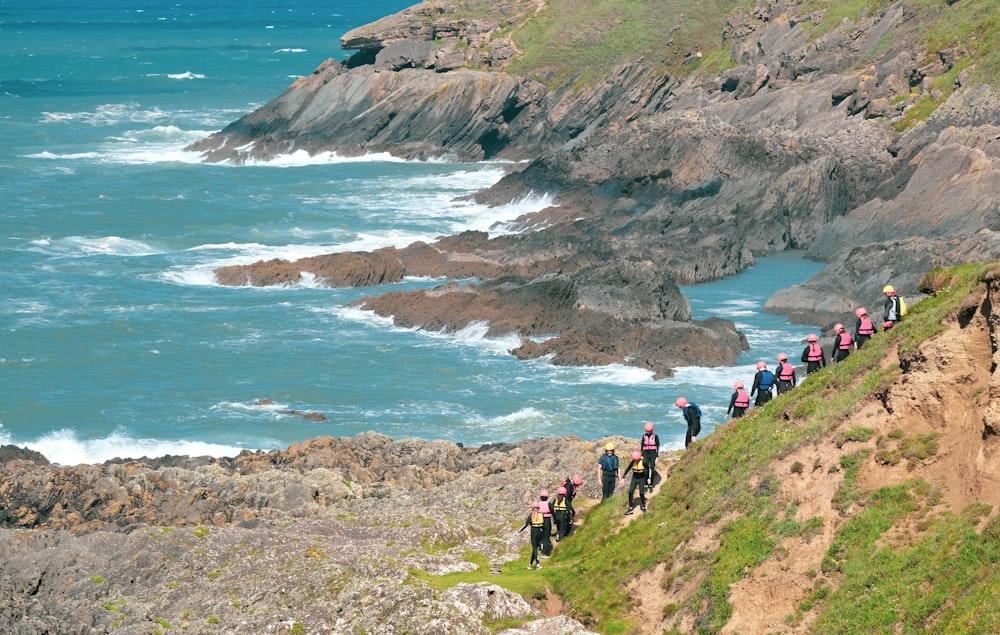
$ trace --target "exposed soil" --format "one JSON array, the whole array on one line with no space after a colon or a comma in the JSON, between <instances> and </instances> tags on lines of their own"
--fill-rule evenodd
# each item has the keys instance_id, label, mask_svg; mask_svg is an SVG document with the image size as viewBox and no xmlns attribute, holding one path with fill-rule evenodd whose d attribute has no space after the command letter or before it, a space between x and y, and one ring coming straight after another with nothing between
<instances>
[{"instance_id":1,"label":"exposed soil","mask_svg":"<svg viewBox=\"0 0 1000 635\"><path fill-rule=\"evenodd\" d=\"M1000 507L1000 442L989 422L993 356L988 318L981 311L962 323L951 319L945 335L926 342L901 364L905 372L882 398L859 404L850 418L843 422L841 429L859 426L875 429L875 435L867 442L849 442L837 447L833 434L820 444L801 447L770 466L781 482L781 496L795 505L797 522L820 518L823 525L809 535L789 537L778 544L771 556L730 589L732 616L722 633L765 633L789 635L809 632L816 617L813 612L796 613L816 587L825 582L820 564L840 526L849 518L832 504L844 477L838 466L842 456L864 449L871 450L855 484L866 491L919 478L929 482L940 496L941 507L957 514L974 501ZM674 624L674 614L695 592L702 579L683 576L683 559L676 561L670 571L664 564L636 578L628 589L636 604L631 617L648 635L663 633L666 618L683 633L695 629L691 617ZM892 448L896 436L914 437L936 434L937 451L924 460L903 458L894 463L878 457L878 449ZM720 529L735 518L725 517L698 530L690 541L677 547L681 551L714 553L718 548ZM896 527L883 539L907 542L916 528ZM885 367L901 362L894 353L882 361ZM623 518L623 526L633 520L634 516Z\"/></svg>"}]
</instances>

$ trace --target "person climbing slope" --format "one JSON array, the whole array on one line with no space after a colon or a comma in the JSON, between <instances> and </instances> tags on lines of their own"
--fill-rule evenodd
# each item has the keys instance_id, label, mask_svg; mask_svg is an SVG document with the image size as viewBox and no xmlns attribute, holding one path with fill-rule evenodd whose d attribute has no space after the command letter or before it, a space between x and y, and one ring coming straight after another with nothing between
<instances>
[{"instance_id":1,"label":"person climbing slope","mask_svg":"<svg viewBox=\"0 0 1000 635\"><path fill-rule=\"evenodd\" d=\"M696 439L694 438L701 432L701 418L702 414L699 406L692 402L688 402L685 397L680 397L675 400L675 405L682 410L683 416L687 425L687 431L685 439L685 449Z\"/></svg>"},{"instance_id":2,"label":"person climbing slope","mask_svg":"<svg viewBox=\"0 0 1000 635\"><path fill-rule=\"evenodd\" d=\"M902 318L903 314L902 302L896 291L892 285L886 285L883 289L883 293L887 296L883 306L883 311L884 329L892 329Z\"/></svg>"},{"instance_id":3,"label":"person climbing slope","mask_svg":"<svg viewBox=\"0 0 1000 635\"><path fill-rule=\"evenodd\" d=\"M807 335L807 345L803 351L801 361L807 364L807 375L819 370L826 365L824 352L818 343L818 337L814 334Z\"/></svg>"},{"instance_id":4,"label":"person climbing slope","mask_svg":"<svg viewBox=\"0 0 1000 635\"><path fill-rule=\"evenodd\" d=\"M756 367L757 371L755 375L750 394L751 398L756 395L754 406L762 406L771 400L772 396L772 389L775 378L773 373L768 369L765 362L762 360L757 363Z\"/></svg>"},{"instance_id":5,"label":"person climbing slope","mask_svg":"<svg viewBox=\"0 0 1000 635\"><path fill-rule=\"evenodd\" d=\"M744 382L737 380L734 384L734 390L727 411L727 415L731 415L733 419L742 417L746 412L749 406L750 400L750 396L744 391Z\"/></svg>"},{"instance_id":6,"label":"person climbing slope","mask_svg":"<svg viewBox=\"0 0 1000 635\"><path fill-rule=\"evenodd\" d=\"M519 532L530 526L530 543L532 549L528 569L540 569L539 551L541 546L544 529L544 517L541 510L539 501L534 501L531 505L531 509L525 523L519 530Z\"/></svg>"},{"instance_id":7,"label":"person climbing slope","mask_svg":"<svg viewBox=\"0 0 1000 635\"><path fill-rule=\"evenodd\" d=\"M644 513L646 510L645 486L647 481L646 467L643 461L641 452L637 450L632 452L630 463L623 473L623 477L632 471L632 477L628 493L628 507L625 513L627 515L633 514L635 505L634 494L638 488L640 508Z\"/></svg>"},{"instance_id":8,"label":"person climbing slope","mask_svg":"<svg viewBox=\"0 0 1000 635\"><path fill-rule=\"evenodd\" d=\"M840 362L848 357L853 346L853 340L850 334L846 332L845 328L843 324L838 323L834 327L834 340L831 346L831 352L830 356L831 362L836 363Z\"/></svg>"},{"instance_id":9,"label":"person climbing slope","mask_svg":"<svg viewBox=\"0 0 1000 635\"><path fill-rule=\"evenodd\" d=\"M658 436L654 431L654 425L651 421L644 424L644 432L640 439L640 445L643 461L646 468L647 478L646 489L651 492L654 487L656 479L655 467L658 457L660 442Z\"/></svg>"},{"instance_id":10,"label":"person climbing slope","mask_svg":"<svg viewBox=\"0 0 1000 635\"><path fill-rule=\"evenodd\" d=\"M602 485L602 501L607 499L613 496L617 481L621 479L619 458L615 454L615 448L613 442L608 442L605 446L605 454L601 456L598 462L598 478Z\"/></svg>"},{"instance_id":11,"label":"person climbing slope","mask_svg":"<svg viewBox=\"0 0 1000 635\"><path fill-rule=\"evenodd\" d=\"M789 392L796 385L796 378L794 366L789 363L787 354L781 352L777 357L778 365L776 369L776 390L779 395Z\"/></svg>"},{"instance_id":12,"label":"person climbing slope","mask_svg":"<svg viewBox=\"0 0 1000 635\"><path fill-rule=\"evenodd\" d=\"M556 530L556 542L560 542L563 538L569 534L569 512L566 487L560 486L557 490L557 495L550 505Z\"/></svg>"},{"instance_id":13,"label":"person climbing slope","mask_svg":"<svg viewBox=\"0 0 1000 635\"><path fill-rule=\"evenodd\" d=\"M860 306L855 312L857 319L855 327L855 331L854 340L856 349L860 349L866 341L874 335L876 329L871 319L868 317L866 308Z\"/></svg>"}]
</instances>

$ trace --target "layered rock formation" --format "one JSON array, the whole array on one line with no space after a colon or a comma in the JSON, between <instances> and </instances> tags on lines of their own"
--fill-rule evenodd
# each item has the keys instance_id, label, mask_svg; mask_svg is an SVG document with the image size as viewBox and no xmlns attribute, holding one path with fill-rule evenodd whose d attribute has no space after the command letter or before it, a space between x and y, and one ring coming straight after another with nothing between
<instances>
[{"instance_id":1,"label":"layered rock formation","mask_svg":"<svg viewBox=\"0 0 1000 635\"><path fill-rule=\"evenodd\" d=\"M369 432L351 439L319 438L281 451L246 453L231 459L172 457L150 460L113 460L101 465L53 466L38 454L7 446L0 448L0 595L6 599L0 611L0 631L7 633L147 633L175 628L197 633L332 632L489 634L487 623L505 619L529 623L505 633L588 633L586 629L566 617L548 618L518 595L492 584L461 585L440 593L419 578L477 569L476 558L488 562L499 573L517 561L528 534L516 532L540 487L554 488L573 472L585 475L582 497L600 496L592 474L603 445L572 438L534 440L469 449L446 441L396 440ZM623 448L636 441L615 438Z\"/></svg>"},{"instance_id":2,"label":"layered rock formation","mask_svg":"<svg viewBox=\"0 0 1000 635\"><path fill-rule=\"evenodd\" d=\"M532 78L504 72L518 55L514 32L546 9L535 1L425 3L345 34L341 47L358 51L344 63L327 62L265 106L194 146L207 160L241 162L299 150L350 155L383 151L406 157L452 156L462 160L533 159L478 196L481 202L499 205L538 191L552 194L557 207L520 220L521 234L422 244L397 254L404 274L491 279L489 284L367 299L361 304L410 324L456 329L475 319L498 319L523 336L560 335L549 345L525 339L519 355L550 354L567 363L630 362L666 375L674 364L729 363L742 345L731 325L689 325L675 286L737 274L754 263L754 257L799 248L829 264L821 274L770 299L766 309L824 327L847 318L858 305L876 305L887 282L915 301L917 280L929 266L1000 254L997 138L1000 127L1000 93L973 78L973 49L961 43L933 49L919 37L918 16L903 3L874 6L816 37L825 13L787 0L759 1L752 10L736 9L720 34L737 66L721 71L666 74L641 60L626 63L600 82L576 87L569 80L547 86L544 67ZM701 340L697 358L666 343L680 327ZM564 327L546 334L538 314L557 315L570 300L576 308ZM252 284L276 278L289 263L261 264ZM225 283L244 283L246 275L219 272ZM312 263L295 263L290 269L312 272ZM630 337L647 342L641 347L623 345ZM936 105L929 118L912 114ZM688 62L696 66L700 53L689 52Z\"/></svg>"}]
</instances>

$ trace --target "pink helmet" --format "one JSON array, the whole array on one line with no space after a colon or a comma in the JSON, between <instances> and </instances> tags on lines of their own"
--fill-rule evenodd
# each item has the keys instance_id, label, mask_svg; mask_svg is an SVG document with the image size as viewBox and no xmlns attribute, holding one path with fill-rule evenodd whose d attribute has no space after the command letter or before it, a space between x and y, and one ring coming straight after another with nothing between
<instances>
[{"instance_id":1,"label":"pink helmet","mask_svg":"<svg viewBox=\"0 0 1000 635\"><path fill-rule=\"evenodd\" d=\"M549 496L549 491L546 489L542 489L539 493L539 497L542 498L548 498Z\"/></svg>"},{"instance_id":2,"label":"pink helmet","mask_svg":"<svg viewBox=\"0 0 1000 635\"><path fill-rule=\"evenodd\" d=\"M734 384L734 389L742 389L746 386L745 385L743 381L736 381Z\"/></svg>"},{"instance_id":3,"label":"pink helmet","mask_svg":"<svg viewBox=\"0 0 1000 635\"><path fill-rule=\"evenodd\" d=\"M883 325L884 328L888 329L893 327L893 322L891 321L885 321Z\"/></svg>"},{"instance_id":4,"label":"pink helmet","mask_svg":"<svg viewBox=\"0 0 1000 635\"><path fill-rule=\"evenodd\" d=\"M788 358L787 354L783 353L779 353L777 357L777 361L780 362L787 362Z\"/></svg>"},{"instance_id":5,"label":"pink helmet","mask_svg":"<svg viewBox=\"0 0 1000 635\"><path fill-rule=\"evenodd\" d=\"M566 495L567 491L565 487L561 486L557 489L557 495Z\"/></svg>"},{"instance_id":6,"label":"pink helmet","mask_svg":"<svg viewBox=\"0 0 1000 635\"><path fill-rule=\"evenodd\" d=\"M637 450L636 450L632 452L631 456L632 460L640 460L642 457L641 452Z\"/></svg>"},{"instance_id":7,"label":"pink helmet","mask_svg":"<svg viewBox=\"0 0 1000 635\"><path fill-rule=\"evenodd\" d=\"M675 402L675 405L680 408L685 408L688 404L686 398L682 397L678 397Z\"/></svg>"},{"instance_id":8,"label":"pink helmet","mask_svg":"<svg viewBox=\"0 0 1000 635\"><path fill-rule=\"evenodd\" d=\"M836 323L834 327L834 332L838 333L845 330L843 324L839 323Z\"/></svg>"},{"instance_id":9,"label":"pink helmet","mask_svg":"<svg viewBox=\"0 0 1000 635\"><path fill-rule=\"evenodd\" d=\"M766 363L762 360L758 361L756 365L756 369L759 371L766 369L767 367Z\"/></svg>"},{"instance_id":10,"label":"pink helmet","mask_svg":"<svg viewBox=\"0 0 1000 635\"><path fill-rule=\"evenodd\" d=\"M571 481L574 485L578 486L582 485L583 481L582 477L581 476L577 474L572 477Z\"/></svg>"},{"instance_id":11,"label":"pink helmet","mask_svg":"<svg viewBox=\"0 0 1000 635\"><path fill-rule=\"evenodd\" d=\"M867 310L863 307L859 307L855 312L856 316L860 318L861 317L867 315Z\"/></svg>"},{"instance_id":12,"label":"pink helmet","mask_svg":"<svg viewBox=\"0 0 1000 635\"><path fill-rule=\"evenodd\" d=\"M651 422L646 422L644 426L644 430L647 432L652 432L654 429L654 424Z\"/></svg>"},{"instance_id":13,"label":"pink helmet","mask_svg":"<svg viewBox=\"0 0 1000 635\"><path fill-rule=\"evenodd\" d=\"M807 337L807 341L810 342L817 342L818 338L817 338L816 334L809 334Z\"/></svg>"}]
</instances>

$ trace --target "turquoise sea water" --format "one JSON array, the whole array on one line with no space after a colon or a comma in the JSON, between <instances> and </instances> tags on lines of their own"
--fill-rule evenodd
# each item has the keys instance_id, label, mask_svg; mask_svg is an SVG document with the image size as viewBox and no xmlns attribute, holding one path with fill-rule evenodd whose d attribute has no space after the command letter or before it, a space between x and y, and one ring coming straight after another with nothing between
<instances>
[{"instance_id":1,"label":"turquoise sea water","mask_svg":"<svg viewBox=\"0 0 1000 635\"><path fill-rule=\"evenodd\" d=\"M494 210L456 199L499 180L503 166L487 164L412 163L379 156L349 161L331 157L287 156L263 165L204 165L181 149L267 101L329 57L343 58L338 38L349 29L405 7L409 2L271 1L57 3L0 1L0 192L3 196L0 220L0 442L35 448L57 463L72 464L128 456L186 454L232 455L243 449L273 449L319 435L349 436L368 429L399 437L445 438L471 444L555 435L640 434L642 422L652 420L668 447L682 447L683 427L673 401L681 393L703 405L708 430L722 420L733 380L752 378L754 361L797 350L808 329L759 312L767 296L820 270L794 254L769 258L738 278L686 289L697 317L719 315L736 320L754 346L735 368L682 368L675 379L654 382L645 371L628 368L559 368L540 361L519 362L506 353L514 340L483 339L485 326L450 335L394 328L388 321L344 307L350 301L382 290L331 290L308 283L274 290L216 286L210 273L217 265L398 245L470 228L484 229L550 203L540 196ZM288 410L324 413L327 422L309 422ZM432 286L439 281L408 280L392 289Z\"/></svg>"}]
</instances>

